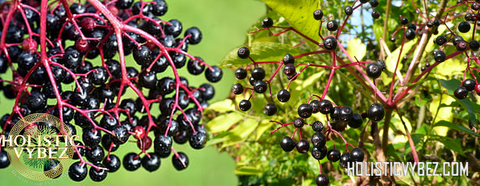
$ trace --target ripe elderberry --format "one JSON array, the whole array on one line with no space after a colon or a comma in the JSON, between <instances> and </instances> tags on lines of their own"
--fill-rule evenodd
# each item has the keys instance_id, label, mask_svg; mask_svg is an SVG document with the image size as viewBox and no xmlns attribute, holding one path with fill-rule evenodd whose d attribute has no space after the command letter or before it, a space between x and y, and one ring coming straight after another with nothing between
<instances>
[{"instance_id":1,"label":"ripe elderberry","mask_svg":"<svg viewBox=\"0 0 480 186\"><path fill-rule=\"evenodd\" d=\"M350 152L350 157L353 162L362 162L364 159L364 152L359 148L355 148L351 151Z\"/></svg>"},{"instance_id":2,"label":"ripe elderberry","mask_svg":"<svg viewBox=\"0 0 480 186\"><path fill-rule=\"evenodd\" d=\"M296 148L299 153L305 153L309 150L310 146L308 141L304 139L300 140L299 140L296 145Z\"/></svg>"},{"instance_id":3,"label":"ripe elderberry","mask_svg":"<svg viewBox=\"0 0 480 186\"><path fill-rule=\"evenodd\" d=\"M331 50L335 50L337 47L337 41L334 37L328 36L330 37L325 38L323 45L326 48L324 49Z\"/></svg>"},{"instance_id":4,"label":"ripe elderberry","mask_svg":"<svg viewBox=\"0 0 480 186\"><path fill-rule=\"evenodd\" d=\"M471 79L465 79L465 80L462 85L464 87L468 90L466 91L472 91L474 90L477 83L476 84L475 80Z\"/></svg>"},{"instance_id":5,"label":"ripe elderberry","mask_svg":"<svg viewBox=\"0 0 480 186\"><path fill-rule=\"evenodd\" d=\"M239 95L237 94L242 94L244 90L243 86L239 83L236 84L232 87L232 91L233 93Z\"/></svg>"},{"instance_id":6,"label":"ripe elderberry","mask_svg":"<svg viewBox=\"0 0 480 186\"><path fill-rule=\"evenodd\" d=\"M265 29L266 28L273 26L273 20L271 18L267 17L262 21L262 25Z\"/></svg>"},{"instance_id":7,"label":"ripe elderberry","mask_svg":"<svg viewBox=\"0 0 480 186\"><path fill-rule=\"evenodd\" d=\"M241 47L238 51L237 53L240 58L244 59L248 58L250 54L250 50L246 47ZM244 78L240 78L238 79L242 79Z\"/></svg>"},{"instance_id":8,"label":"ripe elderberry","mask_svg":"<svg viewBox=\"0 0 480 186\"><path fill-rule=\"evenodd\" d=\"M332 149L328 151L327 154L327 159L332 162L337 162L340 158L341 154L339 150L337 149Z\"/></svg>"},{"instance_id":9,"label":"ripe elderberry","mask_svg":"<svg viewBox=\"0 0 480 186\"><path fill-rule=\"evenodd\" d=\"M323 11L319 9L318 9L314 11L313 16L314 14L314 19L319 20L321 20L323 17Z\"/></svg>"},{"instance_id":10,"label":"ripe elderberry","mask_svg":"<svg viewBox=\"0 0 480 186\"><path fill-rule=\"evenodd\" d=\"M338 29L338 25L337 21L333 20L331 20L327 22L326 25L327 29L330 31L336 31Z\"/></svg>"},{"instance_id":11,"label":"ripe elderberry","mask_svg":"<svg viewBox=\"0 0 480 186\"><path fill-rule=\"evenodd\" d=\"M317 176L315 181L317 185L318 186L328 186L329 184L329 180L328 176L324 174L321 174Z\"/></svg>"},{"instance_id":12,"label":"ripe elderberry","mask_svg":"<svg viewBox=\"0 0 480 186\"><path fill-rule=\"evenodd\" d=\"M268 116L270 116L274 115L277 111L277 107L276 105L271 103L272 104L267 104L264 109L264 113Z\"/></svg>"},{"instance_id":13,"label":"ripe elderberry","mask_svg":"<svg viewBox=\"0 0 480 186\"><path fill-rule=\"evenodd\" d=\"M468 95L468 91L466 87L462 86L458 87L454 92L454 96L459 99L465 99Z\"/></svg>"},{"instance_id":14,"label":"ripe elderberry","mask_svg":"<svg viewBox=\"0 0 480 186\"><path fill-rule=\"evenodd\" d=\"M368 118L374 121L379 121L383 119L384 117L385 111L382 104L378 103L373 103L369 108L367 114Z\"/></svg>"},{"instance_id":15,"label":"ripe elderberry","mask_svg":"<svg viewBox=\"0 0 480 186\"><path fill-rule=\"evenodd\" d=\"M301 104L298 108L298 115L303 118L307 118L311 116L313 111L313 109L311 105L309 104Z\"/></svg>"}]
</instances>

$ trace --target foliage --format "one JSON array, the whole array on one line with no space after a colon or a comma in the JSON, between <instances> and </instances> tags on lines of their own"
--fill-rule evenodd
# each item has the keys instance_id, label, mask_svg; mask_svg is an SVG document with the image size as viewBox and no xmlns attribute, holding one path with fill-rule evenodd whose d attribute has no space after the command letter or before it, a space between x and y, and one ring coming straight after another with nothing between
<instances>
[{"instance_id":1,"label":"foliage","mask_svg":"<svg viewBox=\"0 0 480 186\"><path fill-rule=\"evenodd\" d=\"M234 49L224 58L221 64L235 69L240 68L253 69L254 61L266 71L270 89L262 94L249 89L239 95L231 95L229 99L218 102L209 107L206 112L218 117L205 125L213 134L209 144L229 153L236 158L237 171L242 185L306 185L315 184L315 177L320 173L317 162L309 153L284 152L278 143L285 136L293 136L295 128L291 125L277 131L278 124L270 121L289 123L298 117L297 110L300 104L309 102L313 98L327 99L339 105L352 107L355 112L366 113L370 105L375 102L382 103L386 110L385 120L374 122L365 118L361 128L342 127L328 121L325 115L318 113L305 120L308 124L318 120L337 129L350 144L364 149L368 162L385 161L412 161L431 162L469 162L470 166L478 165L479 152L476 128L480 106L474 91L469 93L467 99L459 99L453 93L467 79L477 79L478 51L459 52L451 42L441 46L434 43L435 38L441 35L459 34L469 43L475 35L472 31L477 21L470 21L472 28L468 33L460 33L456 26L464 20L465 13L478 13L470 8L473 2L435 1L411 1L395 2L386 12L388 1L381 0L375 9L368 3L359 6L359 2L292 0L263 0L270 8L266 16L274 21L273 27L261 29L263 17L250 29L246 43ZM455 177L449 176L419 177L416 173L400 177L349 177L337 162L331 163L326 158L320 161L322 172L328 175L332 184L341 185L348 183L361 184L392 183L402 185L442 185L478 183L478 170L471 170L468 176ZM361 75L366 68L353 68L358 60L366 66L378 59L385 60L386 69L377 80ZM287 53L297 57L295 63L298 76L293 82L288 80L281 67L281 60ZM320 53L324 50L320 36L336 36L346 51L338 49L333 53ZM402 26L400 17L407 17L410 23L416 23L416 37L409 41L404 36L407 25ZM335 63L334 54L338 54L339 60L352 64L352 68L339 68L330 80L331 72L327 67ZM292 93L291 100L285 103L277 101L276 94L284 88ZM329 18L339 22L339 32L330 32L324 27ZM242 46L247 46L251 53L251 60L237 57L237 50ZM253 108L245 112L238 110L237 105L243 99L250 99ZM264 106L269 103L275 103L278 109L274 116L264 115ZM323 23L319 30L319 21L313 19L313 11L320 7L324 14ZM433 52L444 51L448 57L446 61L441 63L435 62ZM334 136L336 148L342 152L346 150L341 138ZM426 27L427 22L437 19L448 21L436 27ZM342 8L346 6L358 7L350 17L346 16ZM315 131L305 125L302 137L309 139ZM371 19L371 11L380 11L380 19ZM237 80L245 87L251 87L247 76L246 80ZM330 139L327 143L328 150L334 147ZM319 52L313 55L301 55L311 52ZM306 68L310 63L319 66ZM446 6L445 12L436 12ZM375 86L368 82L376 82ZM377 87L380 93L375 93Z\"/></svg>"}]
</instances>

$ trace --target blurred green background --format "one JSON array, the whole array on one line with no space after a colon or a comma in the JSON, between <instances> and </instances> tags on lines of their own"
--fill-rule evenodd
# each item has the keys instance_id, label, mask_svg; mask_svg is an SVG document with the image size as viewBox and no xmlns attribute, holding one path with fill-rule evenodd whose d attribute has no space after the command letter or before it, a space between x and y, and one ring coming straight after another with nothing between
<instances>
[{"instance_id":1,"label":"blurred green background","mask_svg":"<svg viewBox=\"0 0 480 186\"><path fill-rule=\"evenodd\" d=\"M266 6L258 0L241 0L237 1L229 0L166 0L169 6L167 14L160 18L164 20L177 19L183 23L184 30L192 26L196 26L200 28L203 34L203 41L198 45L189 45L189 53L201 57L210 64L218 64L229 51L243 43L246 39L245 32L266 13ZM106 185L131 186L136 184L149 185L202 186L221 185L221 186L238 185L238 179L234 174L235 162L227 153L219 153L214 147L208 147L201 150L193 150L187 145L180 145L174 144L174 148L187 154L190 161L189 167L185 170L179 172L173 168L170 157L163 159L159 170L152 173L148 172L142 168L134 172L128 172L123 167L115 173L109 173L106 180L100 183L92 182L88 176L83 182L74 182L70 180L65 172L53 185ZM224 78L222 82L215 84L216 96L213 101L226 98L229 93L233 80L233 71L224 68ZM10 166L5 169L0 169L0 185L31 185L14 176L14 168ZM138 152L137 144L130 143L123 146L114 153L123 159L123 155L129 152ZM5 100L2 96L1 101L2 107L0 111L1 115L11 112L12 100ZM192 85L198 85L206 81L202 74L202 78L188 78ZM2 78L12 79L10 73ZM77 126L77 131L81 130ZM32 182L38 184L42 182Z\"/></svg>"}]
</instances>

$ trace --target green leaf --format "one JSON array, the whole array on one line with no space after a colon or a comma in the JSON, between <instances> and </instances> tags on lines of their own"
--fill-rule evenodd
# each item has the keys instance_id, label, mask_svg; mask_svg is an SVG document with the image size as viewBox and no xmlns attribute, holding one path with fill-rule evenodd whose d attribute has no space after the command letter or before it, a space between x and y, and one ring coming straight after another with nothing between
<instances>
[{"instance_id":1,"label":"green leaf","mask_svg":"<svg viewBox=\"0 0 480 186\"><path fill-rule=\"evenodd\" d=\"M291 26L292 26L297 30L316 41L321 40L318 34L318 30L320 25L320 21L315 20L313 17L313 13L315 10L320 8L318 0L261 0L276 12L283 16Z\"/></svg>"},{"instance_id":2,"label":"green leaf","mask_svg":"<svg viewBox=\"0 0 480 186\"><path fill-rule=\"evenodd\" d=\"M250 57L256 61L281 61L286 54L290 54L296 56L305 52L296 47L291 46L293 45L270 42L257 42L251 44L250 51ZM225 57L220 64L221 67L244 65L252 63L251 59L243 59L239 58L237 52L240 47L237 47L228 53Z\"/></svg>"},{"instance_id":3,"label":"green leaf","mask_svg":"<svg viewBox=\"0 0 480 186\"><path fill-rule=\"evenodd\" d=\"M254 167L248 166L244 166L239 168L238 167L235 171L235 174L240 175L257 175L263 173L263 171L258 169Z\"/></svg>"},{"instance_id":4,"label":"green leaf","mask_svg":"<svg viewBox=\"0 0 480 186\"><path fill-rule=\"evenodd\" d=\"M444 144L445 146L445 148L450 149L458 153L463 156L466 156L463 151L462 148L462 146L459 140L455 139L452 139L448 137L432 135L431 137L435 138L438 141Z\"/></svg>"},{"instance_id":5,"label":"green leaf","mask_svg":"<svg viewBox=\"0 0 480 186\"><path fill-rule=\"evenodd\" d=\"M231 130L229 131L233 134L226 136L227 138L226 142L221 146L224 147L236 144L236 143L245 141L250 134L256 129L259 123L257 120L249 118L250 119L247 119L243 122L235 127Z\"/></svg>"},{"instance_id":6,"label":"green leaf","mask_svg":"<svg viewBox=\"0 0 480 186\"><path fill-rule=\"evenodd\" d=\"M218 112L222 112L235 111L235 105L234 105L232 100L230 99L224 99L226 100L219 101L212 104L205 109L208 110L212 110Z\"/></svg>"},{"instance_id":7,"label":"green leaf","mask_svg":"<svg viewBox=\"0 0 480 186\"><path fill-rule=\"evenodd\" d=\"M400 162L404 161L403 160L403 158L398 155L395 150L395 149L392 144L389 144L387 148L387 154L390 156L394 157L395 159L396 160Z\"/></svg>"},{"instance_id":8,"label":"green leaf","mask_svg":"<svg viewBox=\"0 0 480 186\"><path fill-rule=\"evenodd\" d=\"M218 138L214 139L208 140L206 144L204 145L207 146L212 146L225 141L227 138Z\"/></svg>"},{"instance_id":9,"label":"green leaf","mask_svg":"<svg viewBox=\"0 0 480 186\"><path fill-rule=\"evenodd\" d=\"M229 114L224 114L219 116L212 120L208 122L206 126L208 131L212 133L215 133L227 131L230 127L244 118L241 114L234 112L233 112Z\"/></svg>"},{"instance_id":10,"label":"green leaf","mask_svg":"<svg viewBox=\"0 0 480 186\"><path fill-rule=\"evenodd\" d=\"M463 75L464 71L466 66L464 61L462 60L461 62L459 59L451 58L452 59L447 59L447 60L439 64L435 69L434 77L438 78L439 79L444 79L447 77L451 77L455 75ZM434 63L433 61L429 63L431 64Z\"/></svg>"},{"instance_id":11,"label":"green leaf","mask_svg":"<svg viewBox=\"0 0 480 186\"><path fill-rule=\"evenodd\" d=\"M398 59L400 59L400 61L398 65L398 69L402 69L403 68L402 59L403 57L407 55L407 54L413 46L417 43L417 39L416 39L409 41L404 44L402 52L400 53L401 46L400 46L388 56L385 62L386 63L386 67L389 72L394 72L396 64ZM399 56L400 54L400 58L398 58Z\"/></svg>"},{"instance_id":12,"label":"green leaf","mask_svg":"<svg viewBox=\"0 0 480 186\"><path fill-rule=\"evenodd\" d=\"M361 40L357 38L354 38L347 42L347 52L354 60L354 55L360 62L366 53L366 48L365 44L363 44Z\"/></svg>"},{"instance_id":13,"label":"green leaf","mask_svg":"<svg viewBox=\"0 0 480 186\"><path fill-rule=\"evenodd\" d=\"M311 90L310 88L316 83L318 82L320 78L324 76L324 74L328 71L320 71L320 72L310 75L307 79L302 82L301 80L296 80L291 83L290 90L291 94L291 98L297 98L304 92L308 90L312 91ZM295 103L299 100L297 99L291 99L292 103Z\"/></svg>"},{"instance_id":14,"label":"green leaf","mask_svg":"<svg viewBox=\"0 0 480 186\"><path fill-rule=\"evenodd\" d=\"M480 135L465 127L461 125L456 125L450 122L442 120L442 121L437 122L434 126L434 127L439 126L443 126L460 131L464 132L471 135L476 135L474 136L480 137Z\"/></svg>"},{"instance_id":15,"label":"green leaf","mask_svg":"<svg viewBox=\"0 0 480 186\"><path fill-rule=\"evenodd\" d=\"M269 122L269 120L262 120L257 128L256 133L256 139L255 139L256 141L264 134L267 129L272 128L270 127L274 125L274 122Z\"/></svg>"},{"instance_id":16,"label":"green leaf","mask_svg":"<svg viewBox=\"0 0 480 186\"><path fill-rule=\"evenodd\" d=\"M466 186L470 185L467 183L469 183L467 179L466 175L462 175L462 176L457 178L457 180L454 184L454 186Z\"/></svg>"},{"instance_id":17,"label":"green leaf","mask_svg":"<svg viewBox=\"0 0 480 186\"><path fill-rule=\"evenodd\" d=\"M467 110L469 117L470 122L473 123L477 123L477 120L474 105L470 99L462 99L460 100L456 98L453 94L456 88L458 88L461 84L461 82L459 80L455 79L447 80L439 79L439 80L441 83L442 87L446 88L448 90L448 94L458 102L462 107L462 108Z\"/></svg>"},{"instance_id":18,"label":"green leaf","mask_svg":"<svg viewBox=\"0 0 480 186\"><path fill-rule=\"evenodd\" d=\"M461 82L459 80L455 79L448 80L440 79L438 80L441 82L441 86L447 89L449 94L453 95L454 90L460 86Z\"/></svg>"},{"instance_id":19,"label":"green leaf","mask_svg":"<svg viewBox=\"0 0 480 186\"><path fill-rule=\"evenodd\" d=\"M432 115L432 116L436 116L435 121L434 119L433 123L439 122L437 121L444 120L450 122L454 121L453 120L453 108L451 107L442 107L443 104L448 105L452 104L452 103L456 100L449 96L443 95L444 96L439 96L433 99L430 103L429 110ZM439 135L446 136L448 129L447 127L434 127L435 132ZM437 114L437 110L438 108L438 112Z\"/></svg>"}]
</instances>

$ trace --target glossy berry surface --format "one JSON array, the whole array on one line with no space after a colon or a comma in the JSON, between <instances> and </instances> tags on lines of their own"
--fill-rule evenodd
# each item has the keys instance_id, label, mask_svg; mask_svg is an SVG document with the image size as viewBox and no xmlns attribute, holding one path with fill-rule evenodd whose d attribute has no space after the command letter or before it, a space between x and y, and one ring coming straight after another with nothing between
<instances>
[{"instance_id":1,"label":"glossy berry surface","mask_svg":"<svg viewBox=\"0 0 480 186\"><path fill-rule=\"evenodd\" d=\"M141 165L141 161L140 157L137 157L137 154L133 153L129 153L125 155L122 162L125 169L129 171L134 171L138 169Z\"/></svg>"},{"instance_id":2,"label":"glossy berry surface","mask_svg":"<svg viewBox=\"0 0 480 186\"><path fill-rule=\"evenodd\" d=\"M321 174L317 176L315 180L315 181L317 185L318 186L328 186L329 184L329 180L328 176L324 174Z\"/></svg>"},{"instance_id":3,"label":"glossy berry surface","mask_svg":"<svg viewBox=\"0 0 480 186\"><path fill-rule=\"evenodd\" d=\"M315 20L321 20L322 19L324 14L322 10L318 9L314 11L313 14Z\"/></svg>"},{"instance_id":4,"label":"glossy berry surface","mask_svg":"<svg viewBox=\"0 0 480 186\"><path fill-rule=\"evenodd\" d=\"M438 53L437 51L435 55L434 53L434 57L435 61L440 63L445 61L446 60L446 56L445 52L441 51L438 51Z\"/></svg>"},{"instance_id":5,"label":"glossy berry surface","mask_svg":"<svg viewBox=\"0 0 480 186\"><path fill-rule=\"evenodd\" d=\"M474 81L476 80L470 79L465 79L465 80L462 85L464 87L468 90L466 91L473 91L475 89L475 85L478 84Z\"/></svg>"},{"instance_id":6,"label":"glossy berry surface","mask_svg":"<svg viewBox=\"0 0 480 186\"><path fill-rule=\"evenodd\" d=\"M303 118L307 118L311 116L313 111L313 109L311 105L309 104L302 104L298 107L298 111L297 111L299 116Z\"/></svg>"},{"instance_id":7,"label":"glossy berry surface","mask_svg":"<svg viewBox=\"0 0 480 186\"><path fill-rule=\"evenodd\" d=\"M275 114L277 111L277 106L274 104L267 104L264 108L264 112L267 116L271 116Z\"/></svg>"},{"instance_id":8,"label":"glossy berry surface","mask_svg":"<svg viewBox=\"0 0 480 186\"><path fill-rule=\"evenodd\" d=\"M321 132L324 128L324 127L323 123L319 121L314 121L316 122L312 123L312 129L317 132Z\"/></svg>"},{"instance_id":9,"label":"glossy berry surface","mask_svg":"<svg viewBox=\"0 0 480 186\"><path fill-rule=\"evenodd\" d=\"M380 13L377 11L372 11L372 18L377 19L380 17Z\"/></svg>"},{"instance_id":10,"label":"glossy berry surface","mask_svg":"<svg viewBox=\"0 0 480 186\"><path fill-rule=\"evenodd\" d=\"M178 158L177 156L172 156L172 163L173 165L178 171L183 170L188 167L189 163L189 160L186 154L182 152L179 152L178 154Z\"/></svg>"},{"instance_id":11,"label":"glossy berry surface","mask_svg":"<svg viewBox=\"0 0 480 186\"><path fill-rule=\"evenodd\" d=\"M265 77L265 70L262 68L258 68L258 67L254 69L253 68L251 75L252 73L252 77L256 80L263 80Z\"/></svg>"},{"instance_id":12,"label":"glossy berry surface","mask_svg":"<svg viewBox=\"0 0 480 186\"><path fill-rule=\"evenodd\" d=\"M293 64L295 63L295 59L293 55L289 54L286 54L283 58L283 60L282 58L284 64Z\"/></svg>"},{"instance_id":13,"label":"glossy berry surface","mask_svg":"<svg viewBox=\"0 0 480 186\"><path fill-rule=\"evenodd\" d=\"M287 102L290 98L290 92L288 90L282 89L284 90L280 90L277 95L278 100L281 102Z\"/></svg>"},{"instance_id":14,"label":"glossy berry surface","mask_svg":"<svg viewBox=\"0 0 480 186\"><path fill-rule=\"evenodd\" d=\"M105 157L102 163L108 170L108 172L116 172L121 166L121 162L118 156L112 154Z\"/></svg>"},{"instance_id":15,"label":"glossy berry surface","mask_svg":"<svg viewBox=\"0 0 480 186\"><path fill-rule=\"evenodd\" d=\"M212 68L207 68L205 71L205 76L208 81L214 83L220 81L222 79L223 73L221 69L217 66L212 66Z\"/></svg>"},{"instance_id":16,"label":"glossy berry surface","mask_svg":"<svg viewBox=\"0 0 480 186\"><path fill-rule=\"evenodd\" d=\"M478 51L478 50L480 47L480 42L476 40L473 40L469 42L469 48L474 51Z\"/></svg>"},{"instance_id":17,"label":"glossy berry surface","mask_svg":"<svg viewBox=\"0 0 480 186\"><path fill-rule=\"evenodd\" d=\"M358 148L354 148L354 149L350 151L350 157L351 161L356 162L362 162L364 159L364 153L362 149Z\"/></svg>"},{"instance_id":18,"label":"glossy berry surface","mask_svg":"<svg viewBox=\"0 0 480 186\"><path fill-rule=\"evenodd\" d=\"M350 6L346 6L344 9L345 14L348 15L352 15L353 11L353 8Z\"/></svg>"},{"instance_id":19,"label":"glossy berry surface","mask_svg":"<svg viewBox=\"0 0 480 186\"><path fill-rule=\"evenodd\" d=\"M445 44L447 42L447 38L445 36L441 35L442 36L438 36L435 40L435 42L437 45L441 45L440 46Z\"/></svg>"},{"instance_id":20,"label":"glossy berry surface","mask_svg":"<svg viewBox=\"0 0 480 186\"><path fill-rule=\"evenodd\" d=\"M352 162L350 153L346 152L345 152L341 155L340 160L340 164L343 168L347 168L349 165L350 167L352 166L348 164L351 162Z\"/></svg>"},{"instance_id":21,"label":"glossy berry surface","mask_svg":"<svg viewBox=\"0 0 480 186\"><path fill-rule=\"evenodd\" d=\"M338 29L338 25L337 21L333 20L331 20L327 22L326 25L327 29L330 31L336 31Z\"/></svg>"},{"instance_id":22,"label":"glossy berry surface","mask_svg":"<svg viewBox=\"0 0 480 186\"><path fill-rule=\"evenodd\" d=\"M411 40L415 38L416 36L416 31L413 29L407 29L405 32L405 37L409 40Z\"/></svg>"},{"instance_id":23,"label":"glossy berry surface","mask_svg":"<svg viewBox=\"0 0 480 186\"><path fill-rule=\"evenodd\" d=\"M239 95L237 94L242 94L244 91L244 89L242 85L238 83L234 85L233 84L232 91L233 93Z\"/></svg>"},{"instance_id":24,"label":"glossy berry surface","mask_svg":"<svg viewBox=\"0 0 480 186\"><path fill-rule=\"evenodd\" d=\"M350 121L348 121L348 125L353 128L358 128L363 124L363 120L362 116L358 113L353 113L352 117Z\"/></svg>"},{"instance_id":25,"label":"glossy berry surface","mask_svg":"<svg viewBox=\"0 0 480 186\"><path fill-rule=\"evenodd\" d=\"M242 68L238 68L235 72L235 77L238 79L245 79L247 76L247 72L246 70Z\"/></svg>"},{"instance_id":26,"label":"glossy berry surface","mask_svg":"<svg viewBox=\"0 0 480 186\"><path fill-rule=\"evenodd\" d=\"M10 165L10 161L9 161L7 152L4 150L3 149L0 153L0 168L5 168L9 166Z\"/></svg>"},{"instance_id":27,"label":"glossy berry surface","mask_svg":"<svg viewBox=\"0 0 480 186\"><path fill-rule=\"evenodd\" d=\"M262 25L265 29L266 28L273 26L273 20L271 18L267 17L262 21Z\"/></svg>"},{"instance_id":28,"label":"glossy berry surface","mask_svg":"<svg viewBox=\"0 0 480 186\"><path fill-rule=\"evenodd\" d=\"M319 107L319 112L321 112L323 114L331 114L329 113L333 110L333 106L331 102L332 101L326 100L322 100L321 102L320 100Z\"/></svg>"},{"instance_id":29,"label":"glossy berry surface","mask_svg":"<svg viewBox=\"0 0 480 186\"><path fill-rule=\"evenodd\" d=\"M46 1L25 1L0 2L5 11L0 13L2 18L0 25L3 34L0 43L0 74L10 73L0 83L0 88L7 99L11 99L14 104L8 106L11 112L1 123L1 135L8 135L14 123L30 114L38 113L56 116L64 122L71 135L80 135L74 143L79 145L74 151L72 159L80 161L65 167L59 166L58 160L51 160L37 168L44 168L45 173L56 169L69 170L68 175L73 181L83 181L88 174L93 181L100 182L106 180L107 172L114 173L122 167L131 171L136 170L145 153L154 145L155 154L162 158L168 157L174 149L172 137L184 133L182 140L191 142L188 148L202 149L206 141L206 133L203 127L204 111L216 94L214 84L223 79L223 70L209 63L209 59L203 59L187 51L202 41L202 33L198 27L188 25L175 18L158 18L167 14L168 6L166 0L141 1L123 0L104 2L98 0L77 2L66 1L52 4ZM126 156L114 153L129 142L136 143L139 149ZM0 168L8 167L9 163L5 150L0 149ZM43 122L36 127L41 131L61 132L54 127ZM151 158L143 165L150 171L154 171L155 159ZM184 76L191 75L204 76L189 85L188 79ZM155 133L155 140L147 135Z\"/></svg>"},{"instance_id":30,"label":"glossy berry surface","mask_svg":"<svg viewBox=\"0 0 480 186\"><path fill-rule=\"evenodd\" d=\"M462 21L464 22L459 23L458 28L459 31L463 33L467 33L466 32L470 31L471 27L470 23L466 21Z\"/></svg>"},{"instance_id":31,"label":"glossy berry surface","mask_svg":"<svg viewBox=\"0 0 480 186\"><path fill-rule=\"evenodd\" d=\"M161 161L160 156L155 153L149 153L149 156L145 155L142 159L141 161L142 165L147 171L152 172L158 170L161 164Z\"/></svg>"},{"instance_id":32,"label":"glossy berry surface","mask_svg":"<svg viewBox=\"0 0 480 186\"><path fill-rule=\"evenodd\" d=\"M385 111L382 104L378 103L374 103L369 107L367 115L369 119L373 120L374 121L379 121L383 119L385 114Z\"/></svg>"},{"instance_id":33,"label":"glossy berry surface","mask_svg":"<svg viewBox=\"0 0 480 186\"><path fill-rule=\"evenodd\" d=\"M315 145L312 149L311 153L312 157L316 159L317 160L321 160L325 158L327 154L327 150L326 146L320 147L315 147Z\"/></svg>"},{"instance_id":34,"label":"glossy berry surface","mask_svg":"<svg viewBox=\"0 0 480 186\"><path fill-rule=\"evenodd\" d=\"M245 59L248 58L250 54L250 50L246 47L241 47L238 51L237 53L238 57L243 58L241 59ZM243 79L242 77L241 79Z\"/></svg>"},{"instance_id":35,"label":"glossy berry surface","mask_svg":"<svg viewBox=\"0 0 480 186\"><path fill-rule=\"evenodd\" d=\"M263 93L267 91L268 87L267 83L263 81L259 80L255 82L254 87L255 92L259 93Z\"/></svg>"},{"instance_id":36,"label":"glossy berry surface","mask_svg":"<svg viewBox=\"0 0 480 186\"><path fill-rule=\"evenodd\" d=\"M327 159L332 162L336 162L340 159L341 155L340 151L337 149L332 149L328 151L327 154Z\"/></svg>"},{"instance_id":37,"label":"glossy berry surface","mask_svg":"<svg viewBox=\"0 0 480 186\"><path fill-rule=\"evenodd\" d=\"M240 100L239 106L240 110L245 111L246 111L250 110L251 106L252 106L250 101L246 100L242 100L241 102Z\"/></svg>"},{"instance_id":38,"label":"glossy berry surface","mask_svg":"<svg viewBox=\"0 0 480 186\"><path fill-rule=\"evenodd\" d=\"M291 138L287 136L285 137L283 137L280 143L281 148L286 152L289 152L293 150L296 146L296 145L295 141Z\"/></svg>"},{"instance_id":39,"label":"glossy berry surface","mask_svg":"<svg viewBox=\"0 0 480 186\"><path fill-rule=\"evenodd\" d=\"M69 166L68 172L69 178L73 180L74 181L78 181L76 182L82 181L86 178L87 174L88 173L86 164L81 164L81 162L76 162Z\"/></svg>"},{"instance_id":40,"label":"glossy berry surface","mask_svg":"<svg viewBox=\"0 0 480 186\"><path fill-rule=\"evenodd\" d=\"M296 118L293 123L296 129L297 128L301 128L303 127L305 123L304 119L300 118Z\"/></svg>"},{"instance_id":41,"label":"glossy berry surface","mask_svg":"<svg viewBox=\"0 0 480 186\"><path fill-rule=\"evenodd\" d=\"M340 111L339 118L341 121L346 122L350 121L353 117L353 111L350 107L346 106L345 106L343 107L342 107Z\"/></svg>"},{"instance_id":42,"label":"glossy berry surface","mask_svg":"<svg viewBox=\"0 0 480 186\"><path fill-rule=\"evenodd\" d=\"M462 86L458 87L454 92L454 96L459 99L465 99L468 95L468 91L466 87Z\"/></svg>"},{"instance_id":43,"label":"glossy berry surface","mask_svg":"<svg viewBox=\"0 0 480 186\"><path fill-rule=\"evenodd\" d=\"M327 141L325 136L324 134L320 132L317 132L312 135L311 141L314 147L321 148L324 146L325 146L326 142Z\"/></svg>"},{"instance_id":44,"label":"glossy berry surface","mask_svg":"<svg viewBox=\"0 0 480 186\"><path fill-rule=\"evenodd\" d=\"M308 151L310 147L310 145L308 141L304 139L300 140L299 140L296 145L296 148L299 153L304 153L308 152Z\"/></svg>"},{"instance_id":45,"label":"glossy berry surface","mask_svg":"<svg viewBox=\"0 0 480 186\"><path fill-rule=\"evenodd\" d=\"M323 47L324 45L325 49L330 50L335 50L337 47L337 40L333 37L330 36L330 37L325 38L324 42L323 43Z\"/></svg>"}]
</instances>

